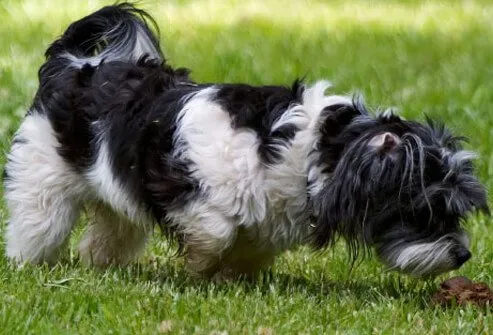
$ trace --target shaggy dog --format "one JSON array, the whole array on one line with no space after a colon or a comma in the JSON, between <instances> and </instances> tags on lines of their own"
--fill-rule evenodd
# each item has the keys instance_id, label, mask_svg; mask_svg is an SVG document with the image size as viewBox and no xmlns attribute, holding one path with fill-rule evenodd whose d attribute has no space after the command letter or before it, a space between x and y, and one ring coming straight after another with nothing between
<instances>
[{"instance_id":1,"label":"shaggy dog","mask_svg":"<svg viewBox=\"0 0 493 335\"><path fill-rule=\"evenodd\" d=\"M428 120L424 123L407 121L389 111L373 116L358 98L326 94L329 84L322 80L310 86L298 80L290 87L237 84L200 84L190 80L186 69L173 69L166 63L149 22L154 22L149 15L128 3L104 8L70 25L64 34L48 48L46 61L39 71L39 89L32 105L14 137L5 172L5 195L10 213L6 236L6 255L18 262L55 262L65 245L82 208L94 215L79 247L81 260L97 266L128 263L143 249L147 237L156 223L180 243L190 271L204 276L250 274L269 265L279 253L303 244L324 248L343 236L354 255L363 250L373 249L387 267L420 277L434 275L457 268L469 259L468 238L460 223L474 210L488 210L485 189L473 174L472 153L461 150L462 138L453 136L443 125Z\"/></svg>"}]
</instances>

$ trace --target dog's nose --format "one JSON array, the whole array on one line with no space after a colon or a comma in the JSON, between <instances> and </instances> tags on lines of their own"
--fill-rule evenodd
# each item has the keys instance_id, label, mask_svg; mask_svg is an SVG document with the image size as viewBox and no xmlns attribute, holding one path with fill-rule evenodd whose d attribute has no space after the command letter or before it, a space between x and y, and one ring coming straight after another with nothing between
<instances>
[{"instance_id":1,"label":"dog's nose","mask_svg":"<svg viewBox=\"0 0 493 335\"><path fill-rule=\"evenodd\" d=\"M456 262L458 267L460 267L462 265L471 258L472 254L471 255L470 251L465 248L461 248L457 251L456 256Z\"/></svg>"}]
</instances>

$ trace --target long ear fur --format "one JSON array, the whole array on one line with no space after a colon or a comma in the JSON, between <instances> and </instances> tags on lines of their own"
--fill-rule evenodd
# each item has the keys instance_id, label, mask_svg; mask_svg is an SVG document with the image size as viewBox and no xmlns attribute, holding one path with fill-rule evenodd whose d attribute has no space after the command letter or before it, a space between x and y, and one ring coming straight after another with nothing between
<instances>
[{"instance_id":1,"label":"long ear fur","mask_svg":"<svg viewBox=\"0 0 493 335\"><path fill-rule=\"evenodd\" d=\"M354 97L352 105L335 105L327 107L323 112L325 119L320 129L320 139L316 149L320 152L317 164L324 167L323 173L331 175L319 193L315 195L314 204L317 215L317 222L314 231L313 241L316 248L321 248L334 243L340 234L346 237L353 253L357 252L357 245L356 227L351 228L354 222L353 218L356 212L355 204L352 198L349 186L339 182L338 173L334 171L345 149L346 145L356 138L376 122L370 116L360 97ZM357 117L361 121L356 125L352 125L350 131L346 131ZM346 194L346 198L336 195Z\"/></svg>"}]
</instances>

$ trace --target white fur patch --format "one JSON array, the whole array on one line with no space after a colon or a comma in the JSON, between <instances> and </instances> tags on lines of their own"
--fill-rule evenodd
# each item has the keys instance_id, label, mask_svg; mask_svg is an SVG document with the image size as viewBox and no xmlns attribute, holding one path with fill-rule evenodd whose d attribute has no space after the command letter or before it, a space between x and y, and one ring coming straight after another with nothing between
<instances>
[{"instance_id":1,"label":"white fur patch","mask_svg":"<svg viewBox=\"0 0 493 335\"><path fill-rule=\"evenodd\" d=\"M110 159L106 141L103 134L100 140L99 149L97 153L97 158L94 164L90 169L86 176L90 184L97 194L99 198L111 206L116 213L128 218L133 222L143 224L147 224L150 220L147 214L128 191L123 186L113 173L110 164Z\"/></svg>"},{"instance_id":2,"label":"white fur patch","mask_svg":"<svg viewBox=\"0 0 493 335\"><path fill-rule=\"evenodd\" d=\"M457 235L446 235L433 242L418 242L411 244L396 245L395 248L389 249L389 252L383 255L383 256L392 269L396 269L410 274L417 277L421 277L426 275L442 273L454 269L456 265L454 255L451 253L453 248L459 245L465 248L469 248L469 240L466 234L464 233Z\"/></svg>"},{"instance_id":3,"label":"white fur patch","mask_svg":"<svg viewBox=\"0 0 493 335\"><path fill-rule=\"evenodd\" d=\"M208 193L209 201L227 215L232 216L238 215L247 224L263 220L266 212L266 198L261 185L264 178L265 170L261 164L258 154L258 147L259 143L255 132L248 129L233 130L231 126L231 119L228 113L219 105L211 100L217 90L213 88L207 88L194 95L185 105L179 115L178 137L176 141L181 158L192 161L194 165L191 169L194 177L201 182L202 186Z\"/></svg>"},{"instance_id":4,"label":"white fur patch","mask_svg":"<svg viewBox=\"0 0 493 335\"><path fill-rule=\"evenodd\" d=\"M5 183L5 197L10 213L10 218L6 234L6 250L7 256L18 261L29 261L33 262L54 261L57 257L60 249L64 244L78 216L79 200L84 192L84 186L76 174L58 154L57 149L59 145L49 122L45 116L33 111L30 115L26 117L16 134L6 167L8 177Z\"/></svg>"}]
</instances>

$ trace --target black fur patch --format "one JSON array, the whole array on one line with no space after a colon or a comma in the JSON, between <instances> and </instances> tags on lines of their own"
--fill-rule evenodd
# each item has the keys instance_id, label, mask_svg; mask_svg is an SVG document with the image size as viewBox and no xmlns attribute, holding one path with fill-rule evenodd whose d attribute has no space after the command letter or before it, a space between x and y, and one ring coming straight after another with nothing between
<instances>
[{"instance_id":1,"label":"black fur patch","mask_svg":"<svg viewBox=\"0 0 493 335\"><path fill-rule=\"evenodd\" d=\"M291 89L279 86L269 86L255 87L243 84L237 84L221 85L216 97L216 101L222 105L230 115L232 120L232 125L234 129L243 128L250 128L256 132L260 140L259 153L261 158L265 163L270 164L280 163L281 158L278 147L281 142L287 146L299 129L293 124L286 124L272 131L273 126L287 110L290 105L300 104L303 91L303 87L300 81L295 81Z\"/></svg>"},{"instance_id":2,"label":"black fur patch","mask_svg":"<svg viewBox=\"0 0 493 335\"><path fill-rule=\"evenodd\" d=\"M34 103L30 110L30 114L34 112L47 115L50 122L61 145L58 149L59 154L66 160L72 164L77 171L81 171L93 164L95 151L93 146L96 138L91 128L91 123L97 120L97 116L91 111L91 107L95 107L95 103L93 99L90 95L90 82L92 73L92 69L88 70L87 68L80 70L73 68L68 68L56 76L49 79L42 78L44 84L40 86ZM56 60L52 63L58 63Z\"/></svg>"}]
</instances>

